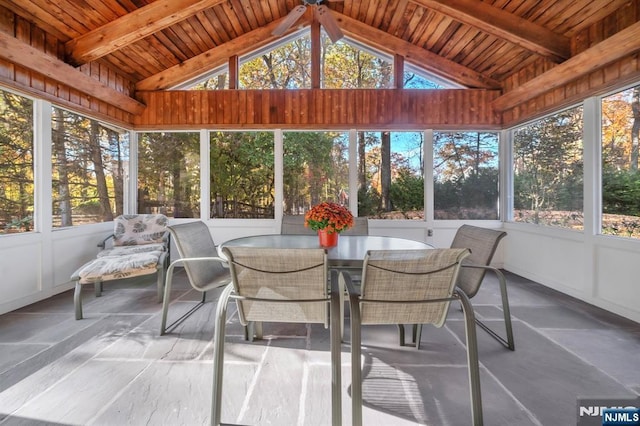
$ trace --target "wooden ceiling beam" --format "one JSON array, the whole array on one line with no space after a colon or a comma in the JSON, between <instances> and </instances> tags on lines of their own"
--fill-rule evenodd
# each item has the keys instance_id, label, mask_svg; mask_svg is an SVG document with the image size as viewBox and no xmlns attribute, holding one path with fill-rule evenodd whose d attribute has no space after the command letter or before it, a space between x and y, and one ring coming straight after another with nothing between
<instances>
[{"instance_id":1,"label":"wooden ceiling beam","mask_svg":"<svg viewBox=\"0 0 640 426\"><path fill-rule=\"evenodd\" d=\"M107 103L127 112L137 115L141 113L147 106L130 97L107 86L101 82L85 74L64 62L33 47L5 33L0 30L0 57L36 73L41 74L66 85L92 97Z\"/></svg>"},{"instance_id":2,"label":"wooden ceiling beam","mask_svg":"<svg viewBox=\"0 0 640 426\"><path fill-rule=\"evenodd\" d=\"M149 4L87 33L68 41L65 45L67 60L75 65L80 65L97 59L136 41L181 21L201 11L215 6L227 0L157 0Z\"/></svg>"},{"instance_id":3,"label":"wooden ceiling beam","mask_svg":"<svg viewBox=\"0 0 640 426\"><path fill-rule=\"evenodd\" d=\"M503 111L516 106L576 79L584 76L610 63L632 54L640 50L640 21L632 25L562 63L543 74L528 81L494 100L492 104L496 110Z\"/></svg>"},{"instance_id":4,"label":"wooden ceiling beam","mask_svg":"<svg viewBox=\"0 0 640 426\"><path fill-rule=\"evenodd\" d=\"M570 39L520 17L484 2L476 0L411 0L416 4L446 15L455 20L471 26L533 52L552 59L558 63L571 57Z\"/></svg>"},{"instance_id":5,"label":"wooden ceiling beam","mask_svg":"<svg viewBox=\"0 0 640 426\"><path fill-rule=\"evenodd\" d=\"M365 44L376 48L392 55L398 54L404 57L406 61L436 75L470 88L498 89L502 87L498 81L448 59L442 57L430 51L412 44L390 34L342 14L333 11L333 15L344 33L353 38Z\"/></svg>"},{"instance_id":6,"label":"wooden ceiling beam","mask_svg":"<svg viewBox=\"0 0 640 426\"><path fill-rule=\"evenodd\" d=\"M276 40L281 37L272 35L272 31L286 18L281 18L255 30L246 33L212 49L138 82L136 86L136 90L144 91L165 90L184 82L198 77L215 68L228 63L228 58L234 55L242 55L248 53ZM303 26L308 26L310 21L305 14L287 33L293 32Z\"/></svg>"}]
</instances>

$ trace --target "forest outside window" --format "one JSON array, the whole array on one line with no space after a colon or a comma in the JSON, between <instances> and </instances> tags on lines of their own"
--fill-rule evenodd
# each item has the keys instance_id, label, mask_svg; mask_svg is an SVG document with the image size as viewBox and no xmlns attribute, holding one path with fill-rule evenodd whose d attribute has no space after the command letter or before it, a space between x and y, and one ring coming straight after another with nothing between
<instances>
[{"instance_id":1,"label":"forest outside window","mask_svg":"<svg viewBox=\"0 0 640 426\"><path fill-rule=\"evenodd\" d=\"M640 85L633 87L602 99L601 109L602 113L602 224L601 232L604 234L635 238L640 238L640 173L638 169L640 136Z\"/></svg>"},{"instance_id":2,"label":"forest outside window","mask_svg":"<svg viewBox=\"0 0 640 426\"><path fill-rule=\"evenodd\" d=\"M283 166L284 196L283 215L299 215L303 214L316 204L324 201L329 201L341 204L348 208L349 194L348 134L336 132L284 132L283 137L283 149L284 153Z\"/></svg>"},{"instance_id":3,"label":"forest outside window","mask_svg":"<svg viewBox=\"0 0 640 426\"><path fill-rule=\"evenodd\" d=\"M162 132L160 133L140 133L138 140L138 213L159 213L176 218L200 218L200 134L195 132Z\"/></svg>"},{"instance_id":4,"label":"forest outside window","mask_svg":"<svg viewBox=\"0 0 640 426\"><path fill-rule=\"evenodd\" d=\"M274 199L275 193L274 182L274 134L270 132L210 132L210 184L211 218L247 218L251 219L262 218L274 219Z\"/></svg>"},{"instance_id":5,"label":"forest outside window","mask_svg":"<svg viewBox=\"0 0 640 426\"><path fill-rule=\"evenodd\" d=\"M383 131L381 132L358 132L357 136L358 198L358 216L368 217L378 219L412 219L424 220L424 132L395 132Z\"/></svg>"},{"instance_id":6,"label":"forest outside window","mask_svg":"<svg viewBox=\"0 0 640 426\"><path fill-rule=\"evenodd\" d=\"M29 99L0 89L0 234L19 233L33 230L34 195L33 110L33 102Z\"/></svg>"},{"instance_id":7,"label":"forest outside window","mask_svg":"<svg viewBox=\"0 0 640 426\"><path fill-rule=\"evenodd\" d=\"M129 160L129 138L127 132L54 106L52 112L52 165L53 227L66 227L92 223L107 222L123 212L123 183Z\"/></svg>"},{"instance_id":8,"label":"forest outside window","mask_svg":"<svg viewBox=\"0 0 640 426\"><path fill-rule=\"evenodd\" d=\"M514 130L513 135L513 209L512 216L514 221L567 228L582 231L584 227L583 200L583 109L581 106L562 111Z\"/></svg>"},{"instance_id":9,"label":"forest outside window","mask_svg":"<svg viewBox=\"0 0 640 426\"><path fill-rule=\"evenodd\" d=\"M498 134L494 132L434 132L433 148L434 166L434 220L498 220L499 180L499 141Z\"/></svg>"}]
</instances>

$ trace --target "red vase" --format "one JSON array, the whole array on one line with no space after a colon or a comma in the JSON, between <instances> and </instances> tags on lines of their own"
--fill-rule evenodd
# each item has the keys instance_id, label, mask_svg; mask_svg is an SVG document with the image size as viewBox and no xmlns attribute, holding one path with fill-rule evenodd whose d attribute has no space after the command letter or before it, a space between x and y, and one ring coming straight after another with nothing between
<instances>
[{"instance_id":1,"label":"red vase","mask_svg":"<svg viewBox=\"0 0 640 426\"><path fill-rule=\"evenodd\" d=\"M324 230L318 230L319 242L321 247L327 247L325 248L335 247L338 242L338 232L329 233Z\"/></svg>"}]
</instances>

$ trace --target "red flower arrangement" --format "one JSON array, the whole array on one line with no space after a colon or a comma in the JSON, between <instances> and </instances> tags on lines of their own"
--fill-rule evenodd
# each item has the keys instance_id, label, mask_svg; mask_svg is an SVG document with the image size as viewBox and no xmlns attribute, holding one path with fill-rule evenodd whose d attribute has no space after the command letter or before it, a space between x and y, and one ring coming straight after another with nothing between
<instances>
[{"instance_id":1,"label":"red flower arrangement","mask_svg":"<svg viewBox=\"0 0 640 426\"><path fill-rule=\"evenodd\" d=\"M331 202L324 202L312 207L305 215L305 226L315 230L324 230L330 233L339 233L352 227L354 222L354 218L351 212L346 208L339 204Z\"/></svg>"}]
</instances>

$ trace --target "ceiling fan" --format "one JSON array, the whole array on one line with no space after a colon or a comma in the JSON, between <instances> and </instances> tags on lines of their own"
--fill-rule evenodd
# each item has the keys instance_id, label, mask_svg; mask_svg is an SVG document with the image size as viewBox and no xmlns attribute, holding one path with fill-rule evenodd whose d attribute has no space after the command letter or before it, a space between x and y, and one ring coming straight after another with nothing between
<instances>
[{"instance_id":1,"label":"ceiling fan","mask_svg":"<svg viewBox=\"0 0 640 426\"><path fill-rule=\"evenodd\" d=\"M280 36L286 32L305 12L308 4L316 6L314 14L319 23L323 26L330 39L334 43L341 39L344 36L331 12L327 6L322 4L323 1L334 2L345 1L343 0L303 0L304 4L298 6L293 9L276 28L272 31L272 35L276 36Z\"/></svg>"}]
</instances>

